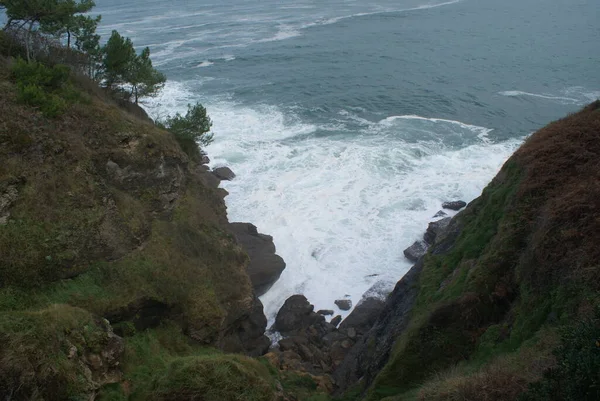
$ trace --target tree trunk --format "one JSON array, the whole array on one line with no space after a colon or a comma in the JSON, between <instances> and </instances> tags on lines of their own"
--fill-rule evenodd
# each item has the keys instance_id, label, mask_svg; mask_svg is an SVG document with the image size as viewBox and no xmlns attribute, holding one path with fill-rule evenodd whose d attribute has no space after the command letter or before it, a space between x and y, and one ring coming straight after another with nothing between
<instances>
[{"instance_id":1,"label":"tree trunk","mask_svg":"<svg viewBox=\"0 0 600 401\"><path fill-rule=\"evenodd\" d=\"M67 29L67 48L70 49L71 45L71 34L69 29Z\"/></svg>"},{"instance_id":2,"label":"tree trunk","mask_svg":"<svg viewBox=\"0 0 600 401\"><path fill-rule=\"evenodd\" d=\"M28 30L27 31L25 43L26 45L27 61L31 63L31 42L30 44L31 38L31 34L33 29L34 21L30 21Z\"/></svg>"}]
</instances>

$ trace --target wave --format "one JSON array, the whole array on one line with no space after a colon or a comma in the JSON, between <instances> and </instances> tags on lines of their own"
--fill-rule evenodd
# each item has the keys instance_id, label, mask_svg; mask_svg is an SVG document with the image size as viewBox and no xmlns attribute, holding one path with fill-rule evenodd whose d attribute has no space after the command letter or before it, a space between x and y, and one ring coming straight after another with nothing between
<instances>
[{"instance_id":1,"label":"wave","mask_svg":"<svg viewBox=\"0 0 600 401\"><path fill-rule=\"evenodd\" d=\"M330 18L325 19L317 21L316 22L304 25L303 28L311 27L317 25L328 25L335 24L343 20L348 19L360 17L394 13L403 12L423 10L436 8L450 5L458 3L464 0L452 0L447 2L432 4L427 4L414 7L410 8L400 9L388 9L370 12L365 12L357 13L349 15Z\"/></svg>"},{"instance_id":2,"label":"wave","mask_svg":"<svg viewBox=\"0 0 600 401\"><path fill-rule=\"evenodd\" d=\"M600 98L600 91L591 91L583 87L577 86L573 87L564 88L559 95L543 93L544 94L533 93L516 90L498 92L500 95L510 97L533 97L551 101L555 101L562 104L566 104L583 105Z\"/></svg>"},{"instance_id":3,"label":"wave","mask_svg":"<svg viewBox=\"0 0 600 401\"><path fill-rule=\"evenodd\" d=\"M201 100L212 119L215 141L206 149L214 165L228 165L236 172L238 179L222 184L230 194L226 199L230 221L251 221L263 232L273 235L278 253L286 260L287 266L279 281L261 298L270 322L286 298L296 293L304 293L318 309L336 309L333 300L349 294L355 305L377 281L395 282L410 266L401 251L422 235L427 222L439 209L442 201L453 199L471 200L477 196L521 141L516 140L492 144L478 138L491 129L453 120L412 115L391 116L380 121L367 121L348 111L339 112L335 120L318 124L303 122L301 109L284 109L276 105L260 104L250 106L239 104L228 98L201 97L201 86L192 88L191 83L168 81L163 93L146 106L152 115L185 111L186 104ZM411 141L405 133L413 130L419 135L430 135L432 139L462 135L458 141Z\"/></svg>"},{"instance_id":4,"label":"wave","mask_svg":"<svg viewBox=\"0 0 600 401\"><path fill-rule=\"evenodd\" d=\"M204 61L202 62L195 67L201 68L206 67L208 67L214 65L214 62L208 61Z\"/></svg>"},{"instance_id":5,"label":"wave","mask_svg":"<svg viewBox=\"0 0 600 401\"><path fill-rule=\"evenodd\" d=\"M403 115L399 116L391 116L379 122L383 125L388 125L398 120L417 120L438 123L442 122L448 124L457 126L461 128L472 132L476 134L479 139L483 141L488 141L488 135L493 129L472 125L468 124L458 121L446 119L438 118L429 118L416 115Z\"/></svg>"}]
</instances>

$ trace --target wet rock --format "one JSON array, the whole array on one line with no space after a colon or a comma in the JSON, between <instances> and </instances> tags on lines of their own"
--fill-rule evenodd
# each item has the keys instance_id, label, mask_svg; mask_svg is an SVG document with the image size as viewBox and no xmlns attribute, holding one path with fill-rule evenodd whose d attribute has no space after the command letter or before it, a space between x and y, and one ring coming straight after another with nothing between
<instances>
[{"instance_id":1,"label":"wet rock","mask_svg":"<svg viewBox=\"0 0 600 401\"><path fill-rule=\"evenodd\" d=\"M300 331L308 328L317 323L325 322L324 317L313 312L314 308L303 295L293 295L287 299L279 311L275 320L274 329L282 333L291 333Z\"/></svg>"},{"instance_id":2,"label":"wet rock","mask_svg":"<svg viewBox=\"0 0 600 401\"><path fill-rule=\"evenodd\" d=\"M444 202L442 205L443 208L446 209L457 211L463 208L467 205L467 203L461 200L456 200L458 201L454 201Z\"/></svg>"},{"instance_id":3,"label":"wet rock","mask_svg":"<svg viewBox=\"0 0 600 401\"><path fill-rule=\"evenodd\" d=\"M340 330L346 329L348 330L352 329L356 333L361 335L366 333L373 325L379 316L379 315L385 306L385 302L380 299L371 297L361 300L347 318L342 321L339 327ZM349 337L353 338L355 336L351 336L348 332Z\"/></svg>"},{"instance_id":4,"label":"wet rock","mask_svg":"<svg viewBox=\"0 0 600 401\"><path fill-rule=\"evenodd\" d=\"M428 244L424 241L418 241L414 242L411 246L407 248L403 251L406 258L412 262L416 262L420 258L426 254L428 248Z\"/></svg>"},{"instance_id":5,"label":"wet rock","mask_svg":"<svg viewBox=\"0 0 600 401\"><path fill-rule=\"evenodd\" d=\"M441 210L437 212L433 217L433 218L437 218L446 217L449 215L447 213Z\"/></svg>"},{"instance_id":6,"label":"wet rock","mask_svg":"<svg viewBox=\"0 0 600 401\"><path fill-rule=\"evenodd\" d=\"M329 316L334 314L334 311L332 310L320 310L316 313L325 316Z\"/></svg>"},{"instance_id":7,"label":"wet rock","mask_svg":"<svg viewBox=\"0 0 600 401\"><path fill-rule=\"evenodd\" d=\"M210 163L210 159L207 154L203 154L201 157L200 164L205 165Z\"/></svg>"},{"instance_id":8,"label":"wet rock","mask_svg":"<svg viewBox=\"0 0 600 401\"><path fill-rule=\"evenodd\" d=\"M257 357L262 355L269 351L271 343L270 339L264 335L267 325L267 319L264 314L262 302L254 295L253 302L253 306L250 312L242 313L229 321L226 329L222 335L219 344L220 348L227 352L242 353L253 357Z\"/></svg>"},{"instance_id":9,"label":"wet rock","mask_svg":"<svg viewBox=\"0 0 600 401\"><path fill-rule=\"evenodd\" d=\"M339 299L334 301L335 305L337 305L341 310L346 311L351 309L352 305L352 301L348 299Z\"/></svg>"},{"instance_id":10,"label":"wet rock","mask_svg":"<svg viewBox=\"0 0 600 401\"><path fill-rule=\"evenodd\" d=\"M429 223L427 230L424 236L424 240L429 244L433 244L437 238L441 236L448 227L452 219L449 217L440 220Z\"/></svg>"},{"instance_id":11,"label":"wet rock","mask_svg":"<svg viewBox=\"0 0 600 401\"><path fill-rule=\"evenodd\" d=\"M226 180L230 181L234 179L236 175L235 174L229 167L219 167L215 169L214 168L213 173L214 175L221 180Z\"/></svg>"},{"instance_id":12,"label":"wet rock","mask_svg":"<svg viewBox=\"0 0 600 401\"><path fill-rule=\"evenodd\" d=\"M340 315L336 315L329 323L335 327L337 327L339 325L342 320L342 316Z\"/></svg>"},{"instance_id":13,"label":"wet rock","mask_svg":"<svg viewBox=\"0 0 600 401\"><path fill-rule=\"evenodd\" d=\"M392 293L388 296L383 309L379 314L373 326L365 335L361 336L336 369L334 375L338 393L342 393L360 380L364 387L368 388L386 363L397 339L408 325L413 307L417 299L419 278L423 267L422 259L412 267L396 285ZM460 227L452 222L441 237L428 251L437 256L449 252L460 233Z\"/></svg>"},{"instance_id":14,"label":"wet rock","mask_svg":"<svg viewBox=\"0 0 600 401\"><path fill-rule=\"evenodd\" d=\"M283 259L275 253L276 249L271 236L258 233L257 228L253 225L249 223L231 223L229 226L237 241L248 254L250 259L247 271L257 296L263 295L279 278L286 265Z\"/></svg>"}]
</instances>

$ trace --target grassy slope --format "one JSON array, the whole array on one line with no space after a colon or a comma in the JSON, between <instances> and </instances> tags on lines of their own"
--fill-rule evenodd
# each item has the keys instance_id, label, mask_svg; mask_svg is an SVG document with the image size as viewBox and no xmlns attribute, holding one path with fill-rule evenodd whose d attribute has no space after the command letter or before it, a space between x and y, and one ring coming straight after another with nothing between
<instances>
[{"instance_id":1,"label":"grassy slope","mask_svg":"<svg viewBox=\"0 0 600 401\"><path fill-rule=\"evenodd\" d=\"M78 354L91 353L107 333L99 316L124 315L120 329L127 334L124 367L125 386L104 391L107 399L161 399L172 399L170 393L179 391L168 383L178 383L192 392L208 393L206 400L238 399L231 394L249 391L244 400L271 400L274 384L261 364L240 356L224 355L206 347L217 343L224 324L252 306L252 289L245 271L247 257L223 228L226 221L225 207L219 193L204 183L202 176L171 135L119 108L88 81L73 82L81 101L68 107L65 115L52 119L17 101L17 90L9 75L8 60L0 60L0 195L17 190L18 196L12 201L8 223L0 226L0 331L4 346L0 351L0 394L21 399L75 399L93 390L85 367L69 357L69 344L77 344ZM133 303L149 299L168 307L161 326L136 333L133 316L122 313ZM134 174L133 179L122 179L107 169L107 160L115 161L126 174ZM155 340L170 329L171 345ZM201 383L197 371L212 382ZM183 332L197 339L193 346ZM152 375L140 372L152 365Z\"/></svg>"},{"instance_id":2,"label":"grassy slope","mask_svg":"<svg viewBox=\"0 0 600 401\"><path fill-rule=\"evenodd\" d=\"M397 341L389 362L379 375L368 393L368 400L379 400L391 396L390 400L433 399L467 399L512 400L526 388L529 382L539 379L543 370L554 363L551 352L557 341L553 328L560 325L571 325L576 319L588 317L600 300L600 249L595 242L600 234L600 222L596 214L600 207L600 169L597 164L600 157L600 101L578 113L549 125L532 136L505 165L483 194L458 216L462 231L450 253L438 256L428 255L420 281L420 292L409 327Z\"/></svg>"}]
</instances>

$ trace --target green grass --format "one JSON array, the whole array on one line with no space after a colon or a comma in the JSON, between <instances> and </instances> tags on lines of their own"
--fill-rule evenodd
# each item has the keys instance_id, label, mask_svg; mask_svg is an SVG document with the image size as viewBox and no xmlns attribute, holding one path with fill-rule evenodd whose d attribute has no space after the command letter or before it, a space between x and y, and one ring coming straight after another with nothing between
<instances>
[{"instance_id":1,"label":"green grass","mask_svg":"<svg viewBox=\"0 0 600 401\"><path fill-rule=\"evenodd\" d=\"M66 400L73 399L88 392L85 365L81 361L82 356L100 352L108 340L107 325L84 310L66 305L53 305L44 309L33 311L0 312L0 339L3 345L0 349L0 392L6 395L13 394L14 399L32 399L42 393L47 400ZM75 349L75 356L70 357L71 351Z\"/></svg>"},{"instance_id":2,"label":"green grass","mask_svg":"<svg viewBox=\"0 0 600 401\"><path fill-rule=\"evenodd\" d=\"M190 341L181 331L179 327L173 324L166 324L158 328L140 333L126 339L126 351L124 367L126 390L121 386L110 385L102 389L99 397L100 401L144 400L202 399L208 401L272 401L274 397L274 383L268 369L258 361L239 355L224 354L217 350L198 346Z\"/></svg>"}]
</instances>

